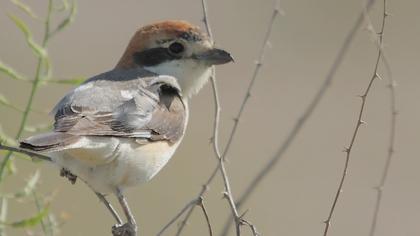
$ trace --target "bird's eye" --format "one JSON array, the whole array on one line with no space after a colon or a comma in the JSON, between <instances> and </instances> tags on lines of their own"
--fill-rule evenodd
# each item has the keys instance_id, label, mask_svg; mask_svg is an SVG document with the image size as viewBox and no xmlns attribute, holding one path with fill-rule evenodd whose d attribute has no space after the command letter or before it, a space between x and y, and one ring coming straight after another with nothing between
<instances>
[{"instance_id":1,"label":"bird's eye","mask_svg":"<svg viewBox=\"0 0 420 236\"><path fill-rule=\"evenodd\" d=\"M173 42L175 43L170 44L169 48L168 48L170 53L177 55L181 54L184 50L185 49L183 45L184 44L182 44L178 42Z\"/></svg>"}]
</instances>

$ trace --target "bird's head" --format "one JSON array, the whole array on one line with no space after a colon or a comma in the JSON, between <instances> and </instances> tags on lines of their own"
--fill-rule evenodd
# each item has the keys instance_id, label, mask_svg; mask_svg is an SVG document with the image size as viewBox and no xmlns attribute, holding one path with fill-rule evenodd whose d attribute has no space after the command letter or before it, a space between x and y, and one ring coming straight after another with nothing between
<instances>
[{"instance_id":1,"label":"bird's head","mask_svg":"<svg viewBox=\"0 0 420 236\"><path fill-rule=\"evenodd\" d=\"M134 34L116 68L128 69L138 67L142 67L150 71L160 75L169 75L175 77L180 85L184 95L188 97L198 92L208 80L211 74L210 68L214 65L225 64L234 60L229 53L223 50L215 48L210 40L199 28L184 21L164 21L142 27Z\"/></svg>"}]
</instances>

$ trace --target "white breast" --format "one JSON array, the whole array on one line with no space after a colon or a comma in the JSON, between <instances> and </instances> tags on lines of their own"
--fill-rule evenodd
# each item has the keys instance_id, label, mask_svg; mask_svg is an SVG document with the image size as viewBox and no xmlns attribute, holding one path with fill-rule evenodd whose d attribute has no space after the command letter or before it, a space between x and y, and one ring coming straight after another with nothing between
<instances>
[{"instance_id":1,"label":"white breast","mask_svg":"<svg viewBox=\"0 0 420 236\"><path fill-rule=\"evenodd\" d=\"M97 192L106 193L114 192L117 187L123 188L143 183L148 181L157 174L173 155L181 140L174 144L163 141L152 142L147 144L138 144L134 139L102 137L84 137L82 147L70 149L53 154L53 158L56 164L60 167L64 167L87 183Z\"/></svg>"},{"instance_id":2,"label":"white breast","mask_svg":"<svg viewBox=\"0 0 420 236\"><path fill-rule=\"evenodd\" d=\"M53 161L61 168L65 168L88 184L96 191L102 193L108 193L115 192L116 187L122 188L147 182L157 174L169 160L172 156L181 142L183 137L182 137L175 143L171 144L165 141L159 141L142 144L138 143L135 139L129 138L103 137L85 136L80 139L80 141L72 145L69 149L51 154ZM186 97L183 97L183 102L186 107L186 111L185 128L189 118L188 102Z\"/></svg>"}]
</instances>

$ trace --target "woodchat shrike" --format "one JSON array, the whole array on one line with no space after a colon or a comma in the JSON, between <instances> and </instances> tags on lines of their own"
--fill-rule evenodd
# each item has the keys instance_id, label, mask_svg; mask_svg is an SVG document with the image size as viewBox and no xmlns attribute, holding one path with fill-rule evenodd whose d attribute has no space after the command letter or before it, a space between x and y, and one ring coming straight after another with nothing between
<instances>
[{"instance_id":1,"label":"woodchat shrike","mask_svg":"<svg viewBox=\"0 0 420 236\"><path fill-rule=\"evenodd\" d=\"M51 157L52 162L61 169L61 173L74 183L77 177L89 185L112 213L117 222L112 231L114 235L137 235L137 226L123 193L124 188L146 182L156 175L172 156L183 138L188 120L188 99L199 91L211 76L211 66L234 61L227 51L215 48L209 38L197 27L183 21L164 21L142 27L134 34L121 58L114 69L91 78L72 90L59 101L52 112L55 119L54 127L52 131L27 138L20 143L20 147L45 154ZM110 192L116 195L127 218L127 223L123 224L122 220L104 196Z\"/></svg>"}]
</instances>

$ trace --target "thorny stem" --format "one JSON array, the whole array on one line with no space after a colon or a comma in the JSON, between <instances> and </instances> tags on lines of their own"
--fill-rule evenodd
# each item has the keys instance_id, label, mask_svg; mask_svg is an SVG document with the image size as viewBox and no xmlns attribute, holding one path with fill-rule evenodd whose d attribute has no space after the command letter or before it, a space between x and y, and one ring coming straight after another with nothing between
<instances>
[{"instance_id":1,"label":"thorny stem","mask_svg":"<svg viewBox=\"0 0 420 236\"><path fill-rule=\"evenodd\" d=\"M359 15L354 24L346 36L344 41L340 49L337 54L335 59L324 81L312 100L302 114L297 120L292 129L286 137L285 141L281 144L279 148L276 152L246 188L237 201L237 207L240 209L244 203L250 196L254 190L261 182L274 168L278 162L283 156L296 138L303 126L313 113L317 107L335 78L338 69L342 63L353 41L358 29L359 29L363 22L364 14L363 10ZM368 0L365 8L366 12L370 10L375 0ZM231 225L231 220L225 223L225 229Z\"/></svg>"},{"instance_id":2,"label":"thorny stem","mask_svg":"<svg viewBox=\"0 0 420 236\"><path fill-rule=\"evenodd\" d=\"M215 112L213 133L212 142L214 151L219 162L219 169L221 173L223 179L225 191L224 196L227 200L231 209L231 211L236 223L236 235L239 236L241 235L240 230L240 218L235 204L234 199L226 169L224 163L224 159L221 155L219 147L218 140L219 134L218 136L220 117L221 107L217 87L215 72L214 66L212 69L211 80L213 92L213 96L215 105ZM211 31L209 19L207 12L207 8L206 1L202 0L203 13L204 17L204 21L206 28L208 34L213 42L212 32Z\"/></svg>"},{"instance_id":3,"label":"thorny stem","mask_svg":"<svg viewBox=\"0 0 420 236\"><path fill-rule=\"evenodd\" d=\"M362 100L355 128L353 132L351 140L349 146L345 149L346 157L341 179L338 186L327 220L323 223L325 223L324 236L327 236L331 225L331 220L340 196L341 195L346 176L348 173L348 168L351 157L351 152L353 147L360 127L363 123L362 118L364 112L367 99L370 90L375 79L380 78L378 72L379 62L382 56L382 41L385 22L386 13L384 7L384 10L382 22L381 29L379 33L379 42L378 40L379 46L378 53L375 64L374 68L373 73L366 88L364 93L360 96ZM367 14L368 11L366 10L365 14L361 15L364 17L368 17Z\"/></svg>"},{"instance_id":4,"label":"thorny stem","mask_svg":"<svg viewBox=\"0 0 420 236\"><path fill-rule=\"evenodd\" d=\"M194 199L194 200L188 203L179 213L164 226L157 234L157 236L160 236L173 224L189 209L193 209L193 206L197 205L197 199Z\"/></svg>"},{"instance_id":5,"label":"thorny stem","mask_svg":"<svg viewBox=\"0 0 420 236\"><path fill-rule=\"evenodd\" d=\"M218 132L218 126L220 114L220 108L214 72L213 69L211 78L216 110L215 114L213 134L212 140L214 149L219 160L217 167L212 172L206 183L196 199L202 198L203 196L214 179L218 170L220 169L223 177L223 172L226 172L224 165L224 159L235 135L238 126L238 122L241 117L248 100L250 96L250 92L252 89L262 64L263 59L270 35L273 27L274 21L279 12L279 1L277 1L267 32L265 36L259 58L244 99L242 103L239 111L236 117L234 126L229 137L228 143L222 156L220 153L217 142ZM239 225L243 224L243 220L238 214L233 197L229 197L230 187L227 189L225 185L225 192L233 213L236 224L236 228L237 234L240 233ZM210 24L207 15L207 8L206 1L202 0L203 16L204 14L203 21L205 24L208 35L213 40ZM177 231L176 236L180 235L185 226L187 221L192 214L194 207L190 206L188 211ZM174 223L173 219L168 224ZM166 229L168 225L163 228ZM252 226L256 230L255 226ZM224 179L226 184L226 179Z\"/></svg>"},{"instance_id":6,"label":"thorny stem","mask_svg":"<svg viewBox=\"0 0 420 236\"><path fill-rule=\"evenodd\" d=\"M22 117L18 131L15 137L15 141L16 140L20 139L26 125L31 109L37 89L42 77L42 68L45 61L45 57L39 57L37 66L35 74L35 78L33 81L30 94L24 111ZM42 47L45 48L47 44L50 37L50 20L53 7L53 0L49 0L48 5L47 16L45 22L45 29L43 38ZM4 171L6 166L10 159L13 152L11 151L6 154L6 155L3 161L0 166L0 183L4 176Z\"/></svg>"},{"instance_id":7,"label":"thorny stem","mask_svg":"<svg viewBox=\"0 0 420 236\"><path fill-rule=\"evenodd\" d=\"M239 111L234 119L234 125L231 132L224 151L223 154L223 158L225 159L233 141L239 124L240 119L251 96L251 91L254 86L256 80L258 76L260 70L263 64L263 61L267 47L268 47L269 41L272 31L275 20L280 11L280 2L281 1L277 0L269 22L267 30L264 37L263 44L260 50L258 59L255 66L254 71L247 89L244 97L240 106Z\"/></svg>"},{"instance_id":8,"label":"thorny stem","mask_svg":"<svg viewBox=\"0 0 420 236\"><path fill-rule=\"evenodd\" d=\"M219 162L218 165L213 171L199 193L197 198L196 198L192 201L196 201L204 196L204 194L208 191L210 183L212 182L216 175L218 171L219 167ZM192 214L195 208L193 207L189 207L188 211L185 216L183 220L181 222L176 234L176 236L179 236L185 227L188 220Z\"/></svg>"},{"instance_id":9,"label":"thorny stem","mask_svg":"<svg viewBox=\"0 0 420 236\"><path fill-rule=\"evenodd\" d=\"M376 201L369 235L374 236L376 231L377 224L381 203L383 192L384 187L386 182L390 167L392 158L393 157L395 141L397 111L396 106L395 83L391 75L388 75L389 82L390 96L390 114L391 118L390 127L390 133L388 149L386 161L385 166L382 173L379 186L375 188L377 192ZM379 33L378 42L379 50L382 51L383 39L384 32L385 20L388 15L387 10L387 1L385 0L383 2L383 14L382 27Z\"/></svg>"},{"instance_id":10,"label":"thorny stem","mask_svg":"<svg viewBox=\"0 0 420 236\"><path fill-rule=\"evenodd\" d=\"M203 197L199 198L199 200L197 204L199 205L202 210L204 217L205 217L209 232L209 235L212 236L213 236L213 233L212 228L208 214L204 204L203 198L201 198Z\"/></svg>"}]
</instances>

